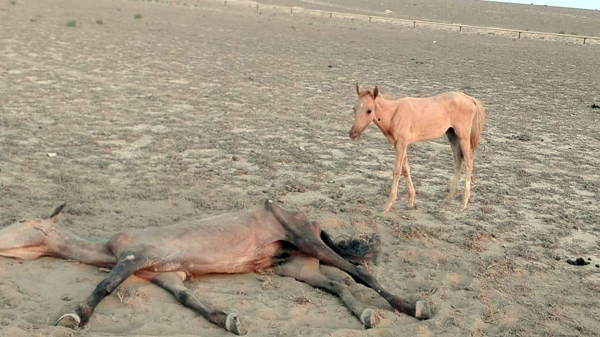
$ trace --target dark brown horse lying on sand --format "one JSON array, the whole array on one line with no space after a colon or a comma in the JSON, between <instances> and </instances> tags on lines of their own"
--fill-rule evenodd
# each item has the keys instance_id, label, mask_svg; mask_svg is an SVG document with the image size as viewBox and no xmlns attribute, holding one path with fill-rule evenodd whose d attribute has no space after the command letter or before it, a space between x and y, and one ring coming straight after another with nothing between
<instances>
[{"instance_id":1,"label":"dark brown horse lying on sand","mask_svg":"<svg viewBox=\"0 0 600 337\"><path fill-rule=\"evenodd\" d=\"M210 321L238 335L246 334L246 330L237 314L215 310L204 305L185 287L183 282L189 277L213 273L246 273L272 267L277 274L294 278L339 296L346 305L361 321L366 329L375 326L379 320L373 309L368 308L354 297L346 285L329 278L320 272L320 263L341 269L358 282L372 288L396 310L417 318L428 319L431 314L425 302L418 301L410 303L384 289L372 275L353 264L373 258L375 248L372 240L349 239L344 242L334 242L327 233L320 229L318 223L310 221L304 214L287 212L268 200L263 204L246 211L226 214L196 221L180 223L172 226L132 230L113 235L108 241L95 242L80 238L58 226L55 222L64 205L60 206L47 220L25 220L0 230L0 256L32 260L45 255L76 260L87 264L112 268L106 278L98 284L90 296L72 313L66 314L58 319L57 324L72 327L82 327L86 325L99 302L114 291L123 281L133 274L157 284L175 296L183 305L192 309Z\"/></svg>"},{"instance_id":2,"label":"dark brown horse lying on sand","mask_svg":"<svg viewBox=\"0 0 600 337\"><path fill-rule=\"evenodd\" d=\"M361 91L357 82L356 87L358 98L354 105L355 121L349 133L351 140L358 140L361 134L373 121L396 150L396 158L394 170L392 187L388 201L384 208L384 213L389 211L396 199L400 173L404 176L407 190L409 207L414 208L415 200L415 191L412 183L406 150L409 144L420 141L424 141L440 137L445 133L450 142L454 156L454 175L448 196L445 201L446 205L452 203L458 191L463 161L465 165L465 189L463 197L461 211L466 209L470 196L471 173L473 168L474 154L484 127L485 119L485 109L481 102L463 93L455 92L445 93L430 97L420 98L407 97L399 99L394 99L380 94L377 86L372 91Z\"/></svg>"}]
</instances>

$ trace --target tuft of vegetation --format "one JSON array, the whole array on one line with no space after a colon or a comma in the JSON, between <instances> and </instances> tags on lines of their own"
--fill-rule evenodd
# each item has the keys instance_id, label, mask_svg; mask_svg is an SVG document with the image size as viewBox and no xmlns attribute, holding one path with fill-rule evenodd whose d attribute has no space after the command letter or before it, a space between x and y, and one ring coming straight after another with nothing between
<instances>
[{"instance_id":1,"label":"tuft of vegetation","mask_svg":"<svg viewBox=\"0 0 600 337\"><path fill-rule=\"evenodd\" d=\"M571 32L571 35L579 35L578 32Z\"/></svg>"},{"instance_id":2,"label":"tuft of vegetation","mask_svg":"<svg viewBox=\"0 0 600 337\"><path fill-rule=\"evenodd\" d=\"M138 14L140 13L134 15L135 20L136 19L142 19L143 18L142 14Z\"/></svg>"},{"instance_id":3,"label":"tuft of vegetation","mask_svg":"<svg viewBox=\"0 0 600 337\"><path fill-rule=\"evenodd\" d=\"M98 160L97 165L100 169L104 169L108 167L109 165L110 167L110 162L104 161L99 161Z\"/></svg>"},{"instance_id":4,"label":"tuft of vegetation","mask_svg":"<svg viewBox=\"0 0 600 337\"><path fill-rule=\"evenodd\" d=\"M565 34L565 31L562 30L557 33L559 34Z\"/></svg>"},{"instance_id":5,"label":"tuft of vegetation","mask_svg":"<svg viewBox=\"0 0 600 337\"><path fill-rule=\"evenodd\" d=\"M96 24L101 25L103 24L103 20L101 19L96 19Z\"/></svg>"},{"instance_id":6,"label":"tuft of vegetation","mask_svg":"<svg viewBox=\"0 0 600 337\"><path fill-rule=\"evenodd\" d=\"M15 0L11 0L8 2L12 5L16 5L17 1Z\"/></svg>"},{"instance_id":7,"label":"tuft of vegetation","mask_svg":"<svg viewBox=\"0 0 600 337\"><path fill-rule=\"evenodd\" d=\"M76 25L76 21L74 20L70 20L66 23L66 27L75 27Z\"/></svg>"}]
</instances>

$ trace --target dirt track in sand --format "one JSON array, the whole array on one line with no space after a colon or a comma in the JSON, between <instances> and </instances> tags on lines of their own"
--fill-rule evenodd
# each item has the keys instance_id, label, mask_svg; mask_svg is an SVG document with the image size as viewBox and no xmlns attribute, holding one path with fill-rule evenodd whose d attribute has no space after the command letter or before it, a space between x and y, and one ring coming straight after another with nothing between
<instances>
[{"instance_id":1,"label":"dirt track in sand","mask_svg":"<svg viewBox=\"0 0 600 337\"><path fill-rule=\"evenodd\" d=\"M337 298L293 280L268 274L205 277L187 284L207 304L241 314L250 324L250 336L334 336L597 335L600 328L600 270L593 265L600 262L599 174L600 114L589 106L600 101L598 47L401 28L366 22L291 15L205 1L187 7L145 2L60 0L51 4L39 1L0 4L0 227L23 217L45 216L64 200L70 205L60 223L83 237L106 237L121 229L164 225L251 206L267 198L277 199L287 208L305 210L313 219L330 219L328 228L336 234L379 233L383 240L381 257L368 268L394 293L430 298L436 305L436 317L422 322L394 313L370 291L358 286L355 293L380 311L384 319L380 327L366 331ZM105 274L94 267L47 258L31 262L0 259L0 335L7 336L174 336L225 336L224 332L183 307L161 289L133 278L99 305L88 331L75 332L47 324L84 299ZM378 84L384 93L419 96L459 89L483 101L488 110L488 124L476 157L471 204L467 212L440 208L452 171L451 151L445 139L412 145L409 151L419 210L407 210L404 194L388 215L380 214L390 186L393 153L376 127L369 128L360 143L351 143L346 134L352 123L353 86L356 80L367 86ZM581 256L593 259L590 266L571 266L565 260ZM78 21L73 28L64 26L69 19Z\"/></svg>"}]
</instances>

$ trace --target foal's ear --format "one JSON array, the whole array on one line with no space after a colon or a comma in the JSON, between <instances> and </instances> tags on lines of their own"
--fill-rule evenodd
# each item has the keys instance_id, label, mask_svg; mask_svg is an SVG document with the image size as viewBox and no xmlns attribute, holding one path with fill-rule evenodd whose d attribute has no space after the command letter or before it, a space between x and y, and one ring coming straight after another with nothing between
<instances>
[{"instance_id":1,"label":"foal's ear","mask_svg":"<svg viewBox=\"0 0 600 337\"><path fill-rule=\"evenodd\" d=\"M379 89L378 86L375 86L374 90L373 91L373 99L376 99L379 93Z\"/></svg>"},{"instance_id":2,"label":"foal's ear","mask_svg":"<svg viewBox=\"0 0 600 337\"><path fill-rule=\"evenodd\" d=\"M359 97L360 95L360 90L358 82L356 82L356 92Z\"/></svg>"}]
</instances>

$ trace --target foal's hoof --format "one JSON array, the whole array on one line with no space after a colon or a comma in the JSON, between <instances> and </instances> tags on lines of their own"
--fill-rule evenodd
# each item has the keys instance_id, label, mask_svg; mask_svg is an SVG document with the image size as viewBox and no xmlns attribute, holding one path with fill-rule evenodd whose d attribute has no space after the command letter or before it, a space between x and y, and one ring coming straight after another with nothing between
<instances>
[{"instance_id":1,"label":"foal's hoof","mask_svg":"<svg viewBox=\"0 0 600 337\"><path fill-rule=\"evenodd\" d=\"M415 305L415 316L413 317L420 319L428 319L432 317L432 314L428 304L424 301L417 301Z\"/></svg>"},{"instance_id":2,"label":"foal's hoof","mask_svg":"<svg viewBox=\"0 0 600 337\"><path fill-rule=\"evenodd\" d=\"M379 324L380 320L379 316L378 316L374 310L370 309L364 309L360 315L360 319L363 324L364 329L369 329L374 327Z\"/></svg>"},{"instance_id":3,"label":"foal's hoof","mask_svg":"<svg viewBox=\"0 0 600 337\"><path fill-rule=\"evenodd\" d=\"M227 314L225 328L228 331L233 333L237 335L244 335L247 333L247 329L242 321L237 314L233 313Z\"/></svg>"},{"instance_id":4,"label":"foal's hoof","mask_svg":"<svg viewBox=\"0 0 600 337\"><path fill-rule=\"evenodd\" d=\"M77 314L73 313L69 313L63 315L58 319L54 325L56 326L60 326L69 328L74 329L78 328L81 322L81 318Z\"/></svg>"}]
</instances>

